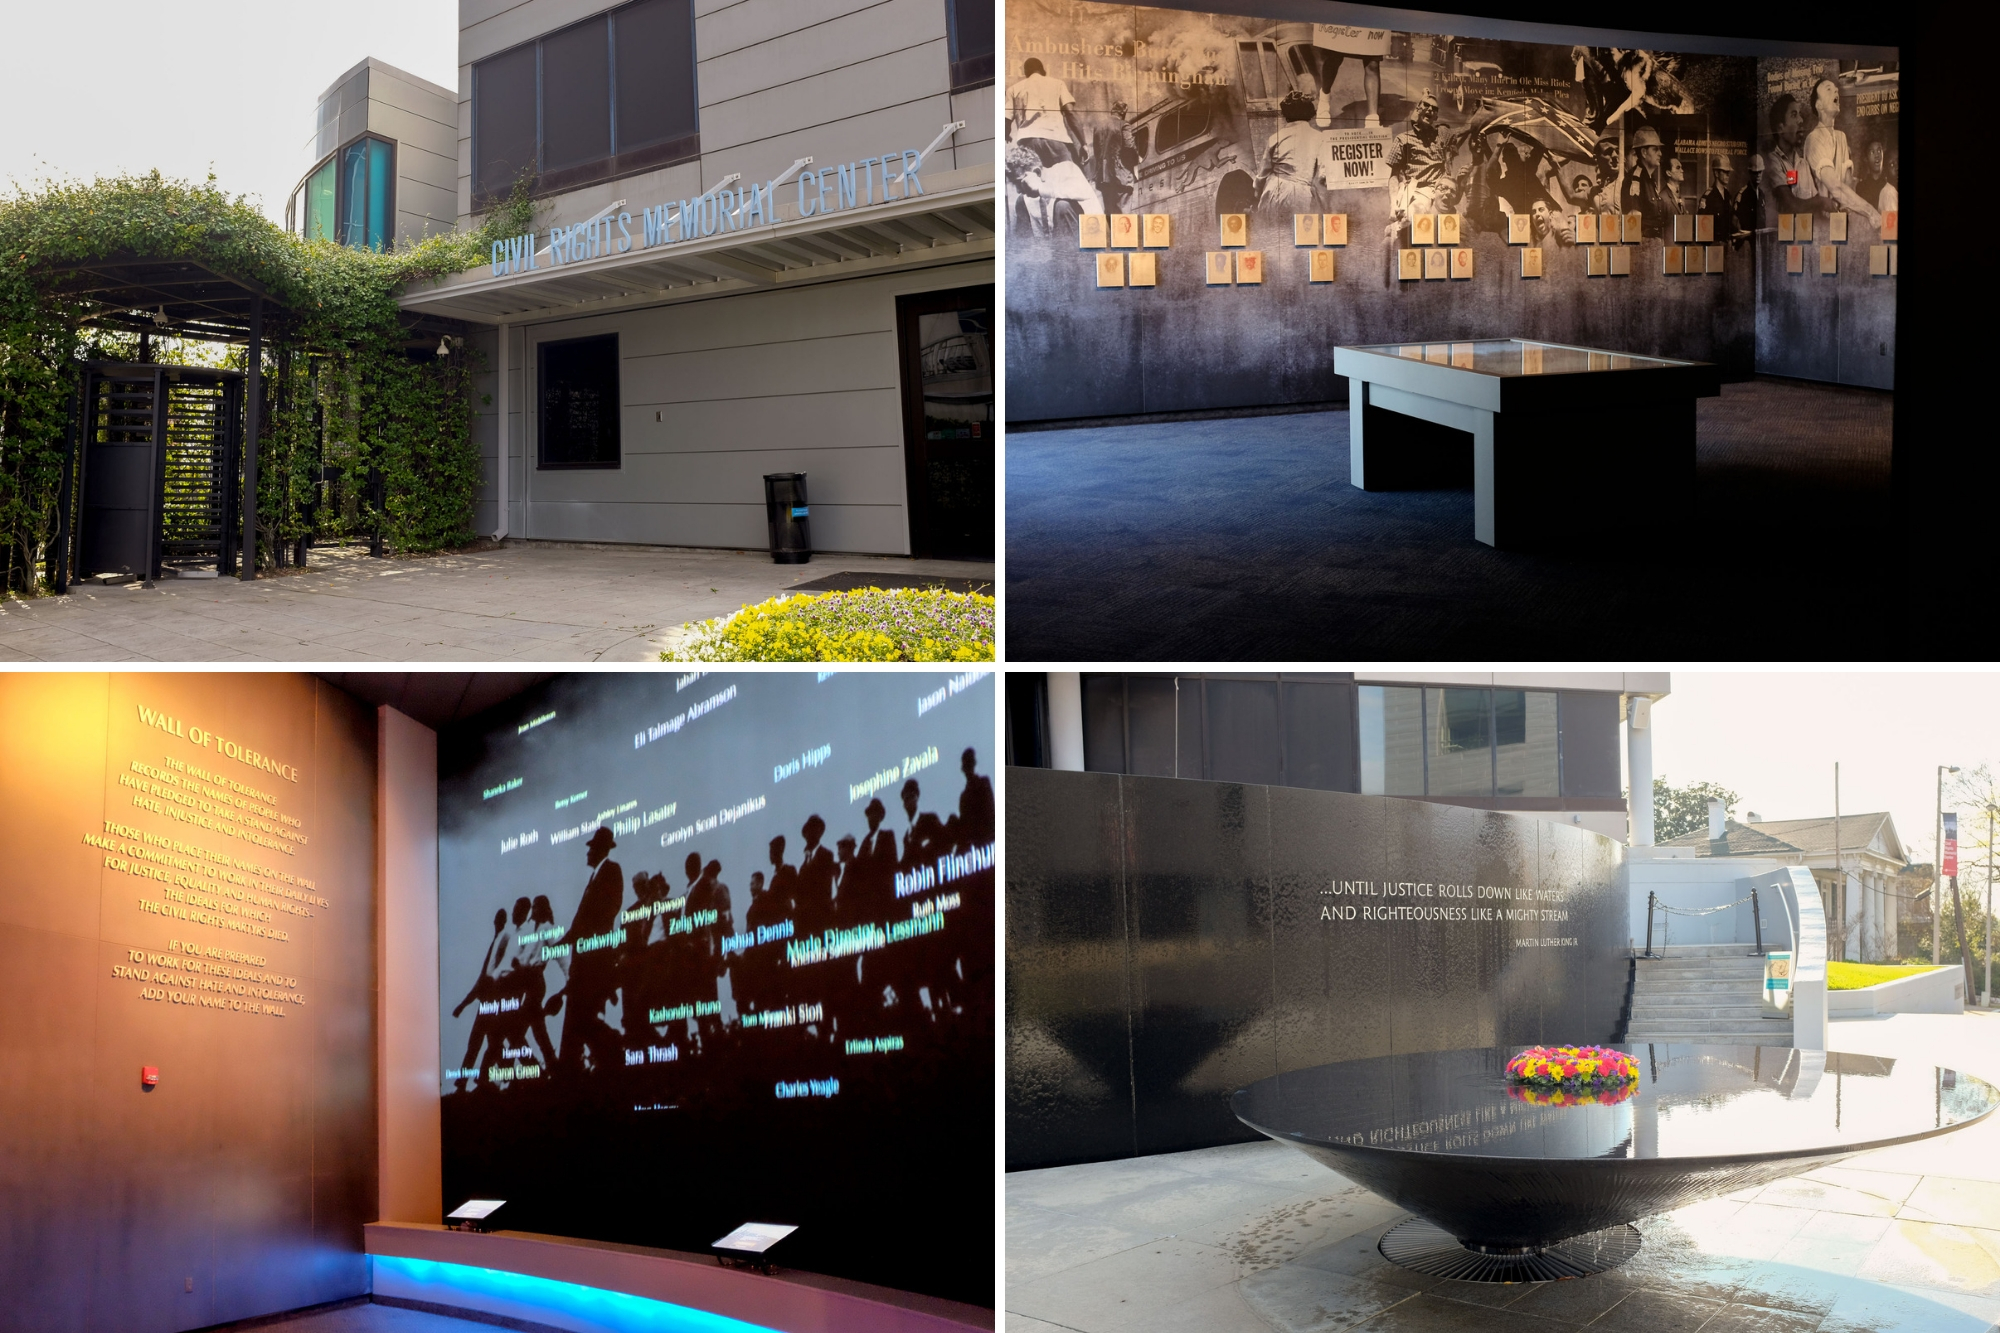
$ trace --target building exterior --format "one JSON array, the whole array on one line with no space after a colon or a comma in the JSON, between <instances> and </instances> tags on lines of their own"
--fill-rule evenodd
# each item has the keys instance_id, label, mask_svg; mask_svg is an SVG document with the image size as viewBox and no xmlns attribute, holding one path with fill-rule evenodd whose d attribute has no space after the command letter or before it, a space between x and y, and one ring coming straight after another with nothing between
<instances>
[{"instance_id":1,"label":"building exterior","mask_svg":"<svg viewBox=\"0 0 2000 1333\"><path fill-rule=\"evenodd\" d=\"M387 249L456 227L457 107L453 91L369 57L341 76L320 97L309 147L313 163L287 202L287 229L304 237L334 240L358 248Z\"/></svg>"},{"instance_id":2,"label":"building exterior","mask_svg":"<svg viewBox=\"0 0 2000 1333\"><path fill-rule=\"evenodd\" d=\"M1719 838L1714 827L1665 841L1658 849L1663 856L1690 855L1699 858L1753 858L1778 864L1808 867L1820 889L1829 932L1828 956L1855 961L1883 961L1900 957L1899 931L1900 903L1912 891L1908 886L1908 857L1887 811L1767 822L1751 811L1744 822L1723 819Z\"/></svg>"},{"instance_id":3,"label":"building exterior","mask_svg":"<svg viewBox=\"0 0 2000 1333\"><path fill-rule=\"evenodd\" d=\"M1230 672L1201 674L1051 673L1045 677L1010 672L1009 735L1012 764L1268 784L1413 798L1443 804L1527 813L1641 845L1650 841L1650 760L1641 756L1633 771L1645 770L1643 810L1629 813L1623 792L1619 751L1621 723L1628 726L1628 746L1646 735L1651 703L1671 690L1667 673L1279 673Z\"/></svg>"},{"instance_id":4,"label":"building exterior","mask_svg":"<svg viewBox=\"0 0 2000 1333\"><path fill-rule=\"evenodd\" d=\"M462 0L453 179L455 225L470 229L523 178L538 201L534 226L471 271L403 293L405 311L463 321L484 371L476 386L476 437L486 461L475 526L498 536L759 549L766 543L765 474L808 473L812 540L819 549L991 560L994 480L991 336L994 269L993 8L989 0L521 0Z\"/></svg>"}]
</instances>

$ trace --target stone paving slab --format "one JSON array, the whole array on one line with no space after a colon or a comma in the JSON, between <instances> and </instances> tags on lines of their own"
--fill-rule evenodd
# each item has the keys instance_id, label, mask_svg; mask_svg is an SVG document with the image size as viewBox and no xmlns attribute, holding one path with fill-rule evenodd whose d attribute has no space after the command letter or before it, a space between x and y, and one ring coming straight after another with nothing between
<instances>
[{"instance_id":1,"label":"stone paving slab","mask_svg":"<svg viewBox=\"0 0 2000 1333\"><path fill-rule=\"evenodd\" d=\"M763 552L553 543L512 542L448 555L373 560L359 547L316 549L306 570L286 569L245 584L235 579L161 579L153 587L80 585L63 597L0 600L0 662L214 661L649 661L680 638L683 624L733 612L802 584L849 572L896 582L932 576L993 581L992 564L821 553L808 565L777 565Z\"/></svg>"},{"instance_id":2,"label":"stone paving slab","mask_svg":"<svg viewBox=\"0 0 2000 1333\"><path fill-rule=\"evenodd\" d=\"M1627 1328L1652 1333L1994 1333L2000 1322L2000 1116L1938 1139L1870 1153L1838 1165L1641 1221L1645 1244L1631 1261L1604 1275L1572 1282L1504 1286L1433 1279L1390 1265L1375 1247L1383 1231L1408 1214L1282 1144L1265 1142L1007 1175L1007 1327L1106 1333L1195 1326L1224 1333L1478 1333L1512 1329ZM2000 1014L1968 1013L1834 1023L1829 1043L1837 1049L1954 1066L2000 1082Z\"/></svg>"}]
</instances>

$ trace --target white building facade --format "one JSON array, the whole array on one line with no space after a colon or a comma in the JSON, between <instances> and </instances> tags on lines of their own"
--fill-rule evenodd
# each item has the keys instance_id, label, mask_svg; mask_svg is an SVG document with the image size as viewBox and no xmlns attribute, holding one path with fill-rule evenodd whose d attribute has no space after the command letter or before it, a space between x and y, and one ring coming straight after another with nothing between
<instances>
[{"instance_id":1,"label":"white building facade","mask_svg":"<svg viewBox=\"0 0 2000 1333\"><path fill-rule=\"evenodd\" d=\"M483 373L475 387L476 437L486 462L475 527L511 538L753 548L766 544L765 474L807 473L813 545L828 550L991 560L993 535L993 4L976 0L461 0L454 223L467 230L523 179L538 202L533 230L500 246L476 269L404 292L405 310L463 321Z\"/></svg>"}]
</instances>

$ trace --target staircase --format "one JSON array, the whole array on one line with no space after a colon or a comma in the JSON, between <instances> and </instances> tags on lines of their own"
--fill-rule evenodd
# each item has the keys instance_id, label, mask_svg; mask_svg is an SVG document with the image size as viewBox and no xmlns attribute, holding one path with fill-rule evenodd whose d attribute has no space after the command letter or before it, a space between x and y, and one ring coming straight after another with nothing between
<instances>
[{"instance_id":1,"label":"staircase","mask_svg":"<svg viewBox=\"0 0 2000 1333\"><path fill-rule=\"evenodd\" d=\"M1762 1018L1764 959L1751 953L1747 944L1666 946L1663 959L1636 958L1630 1015L1622 1040L1633 1043L1658 1042L1792 1046L1794 1030L1789 1014L1782 1020Z\"/></svg>"}]
</instances>

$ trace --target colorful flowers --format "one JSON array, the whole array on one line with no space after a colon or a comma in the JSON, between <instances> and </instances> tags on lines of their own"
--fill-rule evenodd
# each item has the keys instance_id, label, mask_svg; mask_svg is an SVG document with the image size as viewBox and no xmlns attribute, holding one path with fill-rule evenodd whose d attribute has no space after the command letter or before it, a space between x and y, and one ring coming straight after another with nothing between
<instances>
[{"instance_id":1,"label":"colorful flowers","mask_svg":"<svg viewBox=\"0 0 2000 1333\"><path fill-rule=\"evenodd\" d=\"M1537 1106L1615 1105L1629 1099L1636 1091L1636 1081L1614 1088L1591 1091L1568 1091L1558 1088L1544 1088L1522 1084L1508 1087L1507 1093L1513 1099Z\"/></svg>"},{"instance_id":2,"label":"colorful flowers","mask_svg":"<svg viewBox=\"0 0 2000 1333\"><path fill-rule=\"evenodd\" d=\"M867 589L818 595L794 594L746 607L734 614L682 627L689 631L676 650L661 654L663 661L994 661L996 601L991 595L954 593L938 588Z\"/></svg>"},{"instance_id":3,"label":"colorful flowers","mask_svg":"<svg viewBox=\"0 0 2000 1333\"><path fill-rule=\"evenodd\" d=\"M1576 1094L1593 1094L1592 1101L1621 1100L1632 1091L1638 1076L1636 1061L1628 1054L1605 1047L1537 1047L1524 1049L1509 1061L1505 1071L1510 1082L1538 1089L1557 1090L1571 1099L1543 1101L1522 1097L1538 1104L1575 1104ZM1608 1100L1603 1094L1622 1089L1622 1095Z\"/></svg>"}]
</instances>

